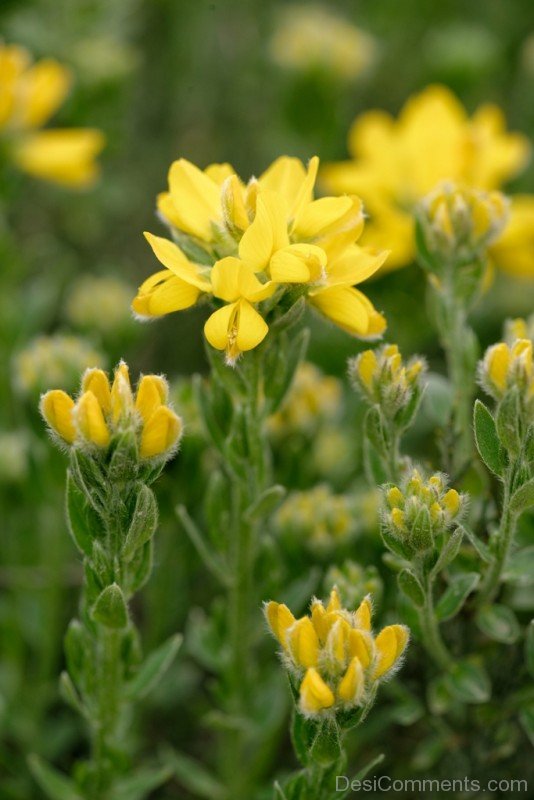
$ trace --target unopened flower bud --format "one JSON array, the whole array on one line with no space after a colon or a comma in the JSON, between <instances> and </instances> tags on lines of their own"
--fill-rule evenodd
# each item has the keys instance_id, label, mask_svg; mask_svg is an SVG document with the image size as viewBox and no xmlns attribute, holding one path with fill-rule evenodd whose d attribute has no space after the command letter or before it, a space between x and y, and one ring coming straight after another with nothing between
<instances>
[{"instance_id":1,"label":"unopened flower bud","mask_svg":"<svg viewBox=\"0 0 534 800\"><path fill-rule=\"evenodd\" d=\"M397 345L390 345L386 344L376 350L367 350L349 362L349 374L355 386L366 401L370 404L379 406L387 418L392 419L398 415L400 423L409 424L409 419L402 420L402 412L410 407L415 393L420 394L421 389L420 379L426 368L424 360L419 357L415 357L404 363Z\"/></svg>"}]
</instances>

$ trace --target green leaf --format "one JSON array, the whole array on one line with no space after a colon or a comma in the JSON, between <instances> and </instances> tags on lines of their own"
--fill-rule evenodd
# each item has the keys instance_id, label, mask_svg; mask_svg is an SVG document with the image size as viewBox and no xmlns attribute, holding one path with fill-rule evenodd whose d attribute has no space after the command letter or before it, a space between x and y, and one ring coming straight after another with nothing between
<instances>
[{"instance_id":1,"label":"green leaf","mask_svg":"<svg viewBox=\"0 0 534 800\"><path fill-rule=\"evenodd\" d=\"M384 465L384 462L379 453L368 438L364 435L363 444L363 450L365 473L370 484L380 485L384 483L388 480L388 475Z\"/></svg>"},{"instance_id":2,"label":"green leaf","mask_svg":"<svg viewBox=\"0 0 534 800\"><path fill-rule=\"evenodd\" d=\"M528 586L534 584L534 545L515 552L509 559L503 573L503 581L516 586Z\"/></svg>"},{"instance_id":3,"label":"green leaf","mask_svg":"<svg viewBox=\"0 0 534 800\"><path fill-rule=\"evenodd\" d=\"M270 413L274 413L280 406L284 400L293 382L298 367L305 355L309 340L309 329L302 329L292 340L288 339L289 344L288 349L284 357L284 364L273 377L272 381L265 386L265 392L270 401L269 405Z\"/></svg>"},{"instance_id":4,"label":"green leaf","mask_svg":"<svg viewBox=\"0 0 534 800\"><path fill-rule=\"evenodd\" d=\"M102 525L100 518L88 501L85 493L80 490L73 479L71 471L67 470L66 507L68 528L74 542L82 554L91 556L94 539L101 533Z\"/></svg>"},{"instance_id":5,"label":"green leaf","mask_svg":"<svg viewBox=\"0 0 534 800\"><path fill-rule=\"evenodd\" d=\"M269 516L283 500L286 494L286 489L280 485L274 485L263 492L260 496L245 512L245 518L249 521L255 521Z\"/></svg>"},{"instance_id":6,"label":"green leaf","mask_svg":"<svg viewBox=\"0 0 534 800\"><path fill-rule=\"evenodd\" d=\"M60 676L59 683L59 693L65 703L82 716L86 716L86 709L85 709L78 693L69 675L66 671L63 671Z\"/></svg>"},{"instance_id":7,"label":"green leaf","mask_svg":"<svg viewBox=\"0 0 534 800\"><path fill-rule=\"evenodd\" d=\"M519 716L519 720L522 727L525 733L529 739L534 748L534 705L530 705L520 711Z\"/></svg>"},{"instance_id":8,"label":"green leaf","mask_svg":"<svg viewBox=\"0 0 534 800\"><path fill-rule=\"evenodd\" d=\"M207 568L218 581L224 586L230 586L231 582L231 577L229 573L225 568L223 560L215 553L189 514L185 506L181 505L176 507L175 511L185 531L200 557Z\"/></svg>"},{"instance_id":9,"label":"green leaf","mask_svg":"<svg viewBox=\"0 0 534 800\"><path fill-rule=\"evenodd\" d=\"M384 754L380 754L370 761L356 773L356 775L351 779L354 781L361 781L377 766L384 760L385 756Z\"/></svg>"},{"instance_id":10,"label":"green leaf","mask_svg":"<svg viewBox=\"0 0 534 800\"><path fill-rule=\"evenodd\" d=\"M403 569L398 576L398 584L400 589L416 606L421 607L424 605L425 600L425 596L423 588L414 573L407 569Z\"/></svg>"},{"instance_id":11,"label":"green leaf","mask_svg":"<svg viewBox=\"0 0 534 800\"><path fill-rule=\"evenodd\" d=\"M479 453L486 466L497 476L501 476L505 467L501 446L498 438L494 420L489 410L481 401L477 399L474 408L474 428L476 445Z\"/></svg>"},{"instance_id":12,"label":"green leaf","mask_svg":"<svg viewBox=\"0 0 534 800\"><path fill-rule=\"evenodd\" d=\"M432 570L432 574L436 575L454 561L459 552L463 540L464 530L462 526L458 526L446 540L436 563Z\"/></svg>"},{"instance_id":13,"label":"green leaf","mask_svg":"<svg viewBox=\"0 0 534 800\"><path fill-rule=\"evenodd\" d=\"M310 752L311 759L323 767L328 767L334 764L340 758L342 753L339 727L335 719L326 719L320 725L311 747Z\"/></svg>"},{"instance_id":14,"label":"green leaf","mask_svg":"<svg viewBox=\"0 0 534 800\"><path fill-rule=\"evenodd\" d=\"M140 769L127 777L121 779L115 783L113 790L113 800L143 800L154 790L170 780L173 775L173 770L169 765L161 767Z\"/></svg>"},{"instance_id":15,"label":"green leaf","mask_svg":"<svg viewBox=\"0 0 534 800\"><path fill-rule=\"evenodd\" d=\"M364 434L380 455L384 455L387 451L388 441L387 430L386 430L380 409L376 406L373 406L367 410L364 422Z\"/></svg>"},{"instance_id":16,"label":"green leaf","mask_svg":"<svg viewBox=\"0 0 534 800\"><path fill-rule=\"evenodd\" d=\"M73 619L70 623L65 635L64 644L67 667L71 677L79 687L85 687L88 674L93 670L92 647L92 643L86 630L78 620Z\"/></svg>"},{"instance_id":17,"label":"green leaf","mask_svg":"<svg viewBox=\"0 0 534 800\"><path fill-rule=\"evenodd\" d=\"M446 684L452 695L458 700L464 703L474 704L485 703L490 699L491 693L491 685L488 676L484 669L479 663L469 660L455 662L446 678Z\"/></svg>"},{"instance_id":18,"label":"green leaf","mask_svg":"<svg viewBox=\"0 0 534 800\"><path fill-rule=\"evenodd\" d=\"M510 502L510 509L512 513L517 515L530 508L534 507L534 479L531 479L518 488L512 496Z\"/></svg>"},{"instance_id":19,"label":"green leaf","mask_svg":"<svg viewBox=\"0 0 534 800\"><path fill-rule=\"evenodd\" d=\"M520 404L519 391L518 387L514 387L505 394L503 399L498 406L495 420L497 433L500 441L503 447L515 456L519 453L521 446L521 437L519 428L520 412Z\"/></svg>"},{"instance_id":20,"label":"green leaf","mask_svg":"<svg viewBox=\"0 0 534 800\"><path fill-rule=\"evenodd\" d=\"M28 765L31 773L43 792L52 800L84 800L78 792L74 783L71 779L48 764L36 754L33 754L28 757Z\"/></svg>"},{"instance_id":21,"label":"green leaf","mask_svg":"<svg viewBox=\"0 0 534 800\"><path fill-rule=\"evenodd\" d=\"M172 767L177 778L180 783L187 791L196 796L208 800L225 800L228 796L225 788L206 768L203 764L187 755L173 751L169 751L166 755L167 763Z\"/></svg>"},{"instance_id":22,"label":"green leaf","mask_svg":"<svg viewBox=\"0 0 534 800\"><path fill-rule=\"evenodd\" d=\"M135 507L129 529L124 543L122 549L122 554L125 559L129 560L139 548L152 538L156 530L158 522L158 509L156 499L152 490L142 483L138 490Z\"/></svg>"},{"instance_id":23,"label":"green leaf","mask_svg":"<svg viewBox=\"0 0 534 800\"><path fill-rule=\"evenodd\" d=\"M319 728L319 723L311 719L307 719L294 708L292 717L291 736L294 750L298 760L303 766L307 766L310 761L310 751ZM294 688L290 677L290 685L293 691ZM298 689L296 692L298 698Z\"/></svg>"},{"instance_id":24,"label":"green leaf","mask_svg":"<svg viewBox=\"0 0 534 800\"><path fill-rule=\"evenodd\" d=\"M468 596L478 584L481 576L477 573L463 573L453 577L447 589L441 597L436 607L436 615L438 619L442 621L447 620L455 616L461 609Z\"/></svg>"},{"instance_id":25,"label":"green leaf","mask_svg":"<svg viewBox=\"0 0 534 800\"><path fill-rule=\"evenodd\" d=\"M406 542L402 541L395 536L384 526L382 526L381 533L384 543L391 552L403 559L410 560L413 553L413 549Z\"/></svg>"},{"instance_id":26,"label":"green leaf","mask_svg":"<svg viewBox=\"0 0 534 800\"><path fill-rule=\"evenodd\" d=\"M146 696L157 684L171 665L174 660L183 641L183 637L179 634L175 634L147 657L138 670L128 685L128 692L129 696L140 699Z\"/></svg>"},{"instance_id":27,"label":"green leaf","mask_svg":"<svg viewBox=\"0 0 534 800\"><path fill-rule=\"evenodd\" d=\"M494 604L494 605L482 608L478 614L476 620L479 629L491 639L502 643L511 644L518 640L520 633L520 628L516 617L512 610L503 605Z\"/></svg>"},{"instance_id":28,"label":"green leaf","mask_svg":"<svg viewBox=\"0 0 534 800\"><path fill-rule=\"evenodd\" d=\"M530 623L528 627L525 643L525 653L526 665L530 675L534 678L534 618Z\"/></svg>"},{"instance_id":29,"label":"green leaf","mask_svg":"<svg viewBox=\"0 0 534 800\"><path fill-rule=\"evenodd\" d=\"M422 506L418 512L412 524L409 539L411 545L418 551L431 550L434 544L431 516L429 510L426 506Z\"/></svg>"},{"instance_id":30,"label":"green leaf","mask_svg":"<svg viewBox=\"0 0 534 800\"><path fill-rule=\"evenodd\" d=\"M427 698L428 706L432 713L436 715L441 715L447 712L450 708L453 701L450 689L447 683L447 676L443 675L438 675L429 682L427 692Z\"/></svg>"},{"instance_id":31,"label":"green leaf","mask_svg":"<svg viewBox=\"0 0 534 800\"><path fill-rule=\"evenodd\" d=\"M121 589L115 582L113 584L105 588L98 597L92 609L92 618L97 622L111 629L121 629L127 626L128 622L128 613L126 603Z\"/></svg>"},{"instance_id":32,"label":"green leaf","mask_svg":"<svg viewBox=\"0 0 534 800\"><path fill-rule=\"evenodd\" d=\"M492 560L492 556L489 548L486 543L481 540L476 534L467 527L462 525L460 526L466 536L478 554L485 563L490 563Z\"/></svg>"}]
</instances>

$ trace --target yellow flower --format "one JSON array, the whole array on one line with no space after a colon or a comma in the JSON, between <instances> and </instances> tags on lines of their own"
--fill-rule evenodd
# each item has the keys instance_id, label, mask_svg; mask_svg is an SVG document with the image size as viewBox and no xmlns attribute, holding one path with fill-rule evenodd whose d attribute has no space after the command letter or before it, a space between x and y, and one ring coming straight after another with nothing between
<instances>
[{"instance_id":1,"label":"yellow flower","mask_svg":"<svg viewBox=\"0 0 534 800\"><path fill-rule=\"evenodd\" d=\"M0 45L0 133L6 140L13 161L23 170L37 177L70 187L84 187L93 183L98 174L97 156L104 146L104 137L100 131L93 129L50 129L38 132L48 122L65 100L72 82L70 71L53 59L44 59L32 65L29 53L18 45Z\"/></svg>"},{"instance_id":2,"label":"yellow flower","mask_svg":"<svg viewBox=\"0 0 534 800\"><path fill-rule=\"evenodd\" d=\"M376 682L390 676L400 663L409 638L408 629L401 625L388 626L375 638L371 631L372 604L369 596L364 598L355 612L343 608L338 590L333 588L327 606L313 598L309 615L296 620L286 606L270 601L265 607L265 615L272 632L282 647L284 664L300 684L299 710L307 716L321 716L330 709L334 712L343 711L372 702Z\"/></svg>"},{"instance_id":3,"label":"yellow flower","mask_svg":"<svg viewBox=\"0 0 534 800\"><path fill-rule=\"evenodd\" d=\"M214 265L211 275L212 286L214 296L228 303L213 313L206 322L204 329L207 340L214 348L225 351L229 363L233 363L241 353L257 346L267 335L268 327L263 318L254 308L252 303L258 302L272 295L277 286L270 282L262 284L255 275L251 268L235 257L226 257Z\"/></svg>"},{"instance_id":4,"label":"yellow flower","mask_svg":"<svg viewBox=\"0 0 534 800\"><path fill-rule=\"evenodd\" d=\"M349 362L349 373L357 389L368 403L381 406L388 418L393 417L399 410L408 407L415 393L421 391L420 378L426 367L425 362L419 357L413 357L405 363L396 344L386 344L376 350L366 350Z\"/></svg>"},{"instance_id":5,"label":"yellow flower","mask_svg":"<svg viewBox=\"0 0 534 800\"><path fill-rule=\"evenodd\" d=\"M141 459L163 458L169 459L179 442L182 430L181 419L166 405L168 396L168 385L163 377L155 375L141 376L135 396L131 389L128 366L122 361L116 369L112 386L105 372L96 368L86 369L81 382L82 392L76 403L65 392L54 390L47 392L41 399L40 410L49 427L68 444L82 447L88 443L101 451L107 451L114 437L130 432L135 437Z\"/></svg>"},{"instance_id":6,"label":"yellow flower","mask_svg":"<svg viewBox=\"0 0 534 800\"><path fill-rule=\"evenodd\" d=\"M479 366L479 379L485 389L495 400L500 401L510 389L517 387L528 410L534 402L534 380L533 341L529 338L518 338L510 345L503 341L489 347Z\"/></svg>"},{"instance_id":7,"label":"yellow flower","mask_svg":"<svg viewBox=\"0 0 534 800\"><path fill-rule=\"evenodd\" d=\"M268 323L254 307L280 288L278 300L296 284L302 285L309 302L328 318L353 335L374 338L384 332L385 320L356 286L380 268L388 254L356 246L364 225L362 202L355 196L313 198L318 162L317 156L311 159L307 168L297 158L279 157L258 179L252 178L246 185L228 164L214 164L203 171L184 159L174 162L169 173L169 191L158 198L158 208L180 246L160 237L145 234L156 256L165 268L148 278L142 285L132 305L135 313L142 317L157 316L192 307L204 293L228 304L212 314L205 327L205 335L212 346L226 352L229 363L233 363L240 354L259 345L268 332Z\"/></svg>"},{"instance_id":8,"label":"yellow flower","mask_svg":"<svg viewBox=\"0 0 534 800\"><path fill-rule=\"evenodd\" d=\"M416 252L412 218L415 205L441 181L448 180L483 190L497 189L523 169L528 159L529 147L527 138L519 134L507 132L502 112L494 105L483 105L470 117L452 92L444 86L431 86L408 100L397 119L382 111L370 111L357 118L349 134L349 149L353 160L328 165L322 170L326 189L338 192L356 193L362 197L370 217L362 242L370 241L376 247L389 247L391 252L386 269L402 267L414 260ZM532 277L534 273L534 249L532 245L532 202L530 197L512 203L510 220L503 234L504 246L499 240L493 247L493 253L497 264L506 270Z\"/></svg>"}]
</instances>

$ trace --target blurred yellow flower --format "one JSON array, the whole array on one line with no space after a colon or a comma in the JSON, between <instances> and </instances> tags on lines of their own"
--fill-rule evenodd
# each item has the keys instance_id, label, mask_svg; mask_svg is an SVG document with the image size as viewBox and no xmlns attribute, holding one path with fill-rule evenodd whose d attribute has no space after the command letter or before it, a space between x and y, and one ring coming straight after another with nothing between
<instances>
[{"instance_id":1,"label":"blurred yellow flower","mask_svg":"<svg viewBox=\"0 0 534 800\"><path fill-rule=\"evenodd\" d=\"M312 4L302 4L283 9L276 28L269 44L269 51L274 62L285 68L300 71L323 69L342 79L349 80L359 77L373 61L376 53L376 44L372 37L326 7Z\"/></svg>"},{"instance_id":2,"label":"blurred yellow flower","mask_svg":"<svg viewBox=\"0 0 534 800\"><path fill-rule=\"evenodd\" d=\"M371 242L377 247L387 246L391 250L386 269L400 268L414 260L416 252L413 227L413 211L417 203L441 181L448 180L483 190L497 189L523 169L529 157L529 145L526 137L518 133L507 132L504 116L496 105L481 105L470 118L453 93L446 86L433 85L409 99L396 120L385 111L369 111L357 118L350 131L348 143L352 160L326 165L322 175L325 187L331 191L356 193L362 197L370 217L363 240ZM534 278L534 248L532 234L534 223L534 199L529 197L512 198L510 220L501 237L491 249L496 264L509 272Z\"/></svg>"},{"instance_id":3,"label":"blurred yellow flower","mask_svg":"<svg viewBox=\"0 0 534 800\"><path fill-rule=\"evenodd\" d=\"M17 45L4 45L0 43L0 134L6 140L8 151L13 161L23 170L36 177L71 187L83 187L93 183L98 174L97 156L104 146L104 135L97 129L56 129L38 130L47 124L66 98L72 82L71 73L67 68L52 59L44 59L32 64L29 52Z\"/></svg>"},{"instance_id":4,"label":"blurred yellow flower","mask_svg":"<svg viewBox=\"0 0 534 800\"><path fill-rule=\"evenodd\" d=\"M276 294L270 309L297 286L301 286L290 302L303 293L310 303L326 317L353 335L372 338L380 335L385 328L385 321L362 292L355 287L381 267L388 252L359 247L356 243L363 230L364 220L361 202L357 196L326 197L314 201L313 193L319 162L315 156L306 167L297 158L279 157L258 179L252 178L246 185L228 164L213 164L203 171L183 159L175 162L169 171L169 191L158 198L158 209L163 220L168 224L175 242L145 233L156 256L165 268L151 276L142 284L131 307L141 317L154 317L190 307L203 295L209 296L216 309L207 322L204 331L210 345L226 352L228 362L233 363L240 354L257 346L267 336L268 324L256 305Z\"/></svg>"}]
</instances>

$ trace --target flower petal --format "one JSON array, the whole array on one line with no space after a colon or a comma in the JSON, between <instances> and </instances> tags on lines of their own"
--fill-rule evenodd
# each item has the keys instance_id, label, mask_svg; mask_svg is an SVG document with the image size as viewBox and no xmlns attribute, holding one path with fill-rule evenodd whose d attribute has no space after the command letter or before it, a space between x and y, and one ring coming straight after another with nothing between
<instances>
[{"instance_id":1,"label":"flower petal","mask_svg":"<svg viewBox=\"0 0 534 800\"><path fill-rule=\"evenodd\" d=\"M366 335L369 324L369 314L367 309L355 289L347 286L334 286L312 291L309 295L309 300L322 314L352 335Z\"/></svg>"},{"instance_id":2,"label":"flower petal","mask_svg":"<svg viewBox=\"0 0 534 800\"><path fill-rule=\"evenodd\" d=\"M104 137L100 131L89 129L50 129L34 134L28 135L14 146L13 157L20 168L36 177L72 187L82 187L90 185L96 179L99 170L95 158L104 146Z\"/></svg>"},{"instance_id":3,"label":"flower petal","mask_svg":"<svg viewBox=\"0 0 534 800\"><path fill-rule=\"evenodd\" d=\"M194 264L190 262L186 256L175 243L165 238L156 236L146 231L144 235L159 261L176 276L196 287L202 291L208 292L212 289L209 280L200 276L198 268Z\"/></svg>"},{"instance_id":4,"label":"flower petal","mask_svg":"<svg viewBox=\"0 0 534 800\"><path fill-rule=\"evenodd\" d=\"M213 235L212 224L220 220L221 215L220 198L220 188L216 182L190 162L184 159L180 159L172 164L169 173L169 189L174 206L173 223L181 230L205 241L210 241Z\"/></svg>"},{"instance_id":5,"label":"flower petal","mask_svg":"<svg viewBox=\"0 0 534 800\"><path fill-rule=\"evenodd\" d=\"M247 300L240 300L239 305L237 324L237 344L239 351L248 351L260 344L268 333L268 326L263 318L253 307Z\"/></svg>"},{"instance_id":6,"label":"flower petal","mask_svg":"<svg viewBox=\"0 0 534 800\"><path fill-rule=\"evenodd\" d=\"M345 215L353 207L353 202L351 198L347 196L342 196L338 197L324 197L309 203L304 206L293 226L293 231L297 237L309 239L320 236L325 229L332 225Z\"/></svg>"},{"instance_id":7,"label":"flower petal","mask_svg":"<svg viewBox=\"0 0 534 800\"><path fill-rule=\"evenodd\" d=\"M239 256L256 271L265 270L273 253L289 244L289 238L287 230L287 205L281 196L274 192L262 191L257 197L255 218L243 235L239 245Z\"/></svg>"},{"instance_id":8,"label":"flower petal","mask_svg":"<svg viewBox=\"0 0 534 800\"><path fill-rule=\"evenodd\" d=\"M310 244L294 244L277 251L271 258L269 269L272 280L281 283L304 283L319 279L326 265L327 260L326 255L321 248Z\"/></svg>"}]
</instances>

